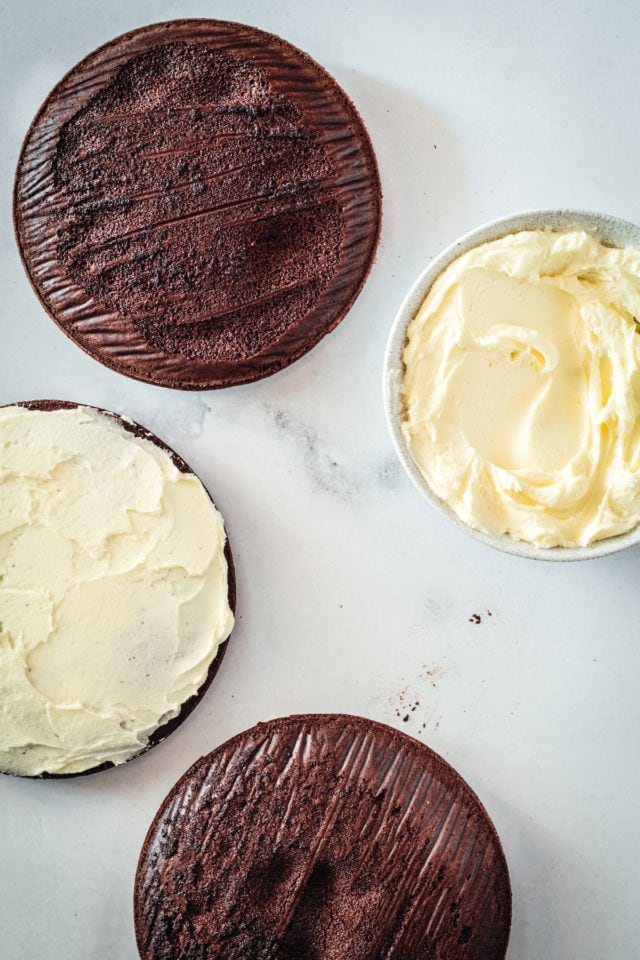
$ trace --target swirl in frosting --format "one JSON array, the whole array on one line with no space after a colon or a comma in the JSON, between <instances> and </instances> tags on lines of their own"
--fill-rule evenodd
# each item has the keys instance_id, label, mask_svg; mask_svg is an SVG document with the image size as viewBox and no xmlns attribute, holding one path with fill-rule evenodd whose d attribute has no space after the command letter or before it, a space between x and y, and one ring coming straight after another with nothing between
<instances>
[{"instance_id":1,"label":"swirl in frosting","mask_svg":"<svg viewBox=\"0 0 640 960\"><path fill-rule=\"evenodd\" d=\"M451 263L437 279L409 326L404 354L402 431L415 463L434 492L469 526L493 535L507 534L544 548L581 546L631 530L640 520L640 273L640 250L609 248L585 232L524 231L475 247Z\"/></svg>"}]
</instances>

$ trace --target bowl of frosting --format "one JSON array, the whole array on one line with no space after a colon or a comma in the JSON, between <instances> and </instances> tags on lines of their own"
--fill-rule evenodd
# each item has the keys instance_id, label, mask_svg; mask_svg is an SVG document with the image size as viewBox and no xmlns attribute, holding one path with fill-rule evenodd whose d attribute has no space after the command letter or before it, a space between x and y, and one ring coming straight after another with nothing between
<instances>
[{"instance_id":1,"label":"bowl of frosting","mask_svg":"<svg viewBox=\"0 0 640 960\"><path fill-rule=\"evenodd\" d=\"M513 554L543 560L575 560L604 556L640 542L640 227L611 216L571 210L525 212L485 224L446 248L419 276L399 309L388 342L384 376L385 407L396 452L412 480L430 501L477 539Z\"/></svg>"}]
</instances>

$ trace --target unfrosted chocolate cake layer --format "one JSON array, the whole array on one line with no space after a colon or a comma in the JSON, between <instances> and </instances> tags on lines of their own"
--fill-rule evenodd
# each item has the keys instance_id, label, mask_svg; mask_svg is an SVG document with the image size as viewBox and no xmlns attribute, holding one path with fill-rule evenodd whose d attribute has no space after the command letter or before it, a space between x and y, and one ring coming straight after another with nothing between
<instances>
[{"instance_id":1,"label":"unfrosted chocolate cake layer","mask_svg":"<svg viewBox=\"0 0 640 960\"><path fill-rule=\"evenodd\" d=\"M510 928L511 895L507 867L496 831L475 795L453 769L424 745L388 727L358 717L315 715L274 720L244 732L195 764L176 785L163 804L147 836L138 867L135 891L135 919L139 952L143 960L338 960L503 960Z\"/></svg>"},{"instance_id":2,"label":"unfrosted chocolate cake layer","mask_svg":"<svg viewBox=\"0 0 640 960\"><path fill-rule=\"evenodd\" d=\"M68 334L97 359L131 376L179 388L221 386L262 377L292 362L339 322L358 292L370 267L379 228L380 191L375 161L364 127L350 101L320 66L282 40L248 27L214 21L178 21L142 29L115 40L80 63L50 95L27 135L16 178L15 213L18 240L29 275L46 308Z\"/></svg>"}]
</instances>

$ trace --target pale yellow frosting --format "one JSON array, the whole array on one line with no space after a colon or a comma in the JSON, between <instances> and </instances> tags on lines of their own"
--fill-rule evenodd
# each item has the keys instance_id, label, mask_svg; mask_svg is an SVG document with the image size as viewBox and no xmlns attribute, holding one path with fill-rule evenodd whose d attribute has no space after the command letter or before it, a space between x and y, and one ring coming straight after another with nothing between
<instances>
[{"instance_id":1,"label":"pale yellow frosting","mask_svg":"<svg viewBox=\"0 0 640 960\"><path fill-rule=\"evenodd\" d=\"M404 406L403 433L412 456L433 491L468 525L491 534L504 534L544 547L583 545L630 530L640 521L640 335L640 250L607 248L585 232L525 231L476 247L450 264L435 282L408 329L402 390Z\"/></svg>"},{"instance_id":2,"label":"pale yellow frosting","mask_svg":"<svg viewBox=\"0 0 640 960\"><path fill-rule=\"evenodd\" d=\"M76 773L108 761L118 765L143 750L154 730L179 713L182 704L200 688L218 649L232 630L223 520L195 475L180 472L164 449L127 431L117 420L85 407L43 412L16 406L0 409L0 770L17 774Z\"/></svg>"}]
</instances>

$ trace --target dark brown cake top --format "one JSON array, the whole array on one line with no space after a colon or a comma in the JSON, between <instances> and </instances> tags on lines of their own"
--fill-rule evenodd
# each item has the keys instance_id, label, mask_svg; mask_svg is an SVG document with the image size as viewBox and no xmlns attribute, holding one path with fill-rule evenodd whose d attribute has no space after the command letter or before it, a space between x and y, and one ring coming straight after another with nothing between
<instances>
[{"instance_id":1,"label":"dark brown cake top","mask_svg":"<svg viewBox=\"0 0 640 960\"><path fill-rule=\"evenodd\" d=\"M206 21L179 21L142 29L112 42L79 64L50 95L26 138L17 176L15 214L21 252L34 286L52 316L74 340L98 359L130 375L171 386L194 387L217 386L264 377L297 358L341 320L367 274L377 238L380 198L376 167L367 136L352 105L332 79L308 57L277 38L240 25Z\"/></svg>"},{"instance_id":2,"label":"dark brown cake top","mask_svg":"<svg viewBox=\"0 0 640 960\"><path fill-rule=\"evenodd\" d=\"M192 43L168 43L131 59L105 88L63 127L56 151L56 185L69 201L59 231L57 254L75 280L98 301L128 317L152 347L194 358L232 361L253 356L308 310L335 272L343 233L342 211L330 191L333 168L323 147L304 124L293 102L272 90L260 68L225 53Z\"/></svg>"},{"instance_id":3,"label":"dark brown cake top","mask_svg":"<svg viewBox=\"0 0 640 960\"><path fill-rule=\"evenodd\" d=\"M135 916L139 950L143 960L320 960L496 960L505 956L510 924L510 887L505 859L494 828L477 798L452 768L425 746L390 728L359 718L328 715L293 717L262 724L233 739L195 764L181 779L161 807L144 844L136 879Z\"/></svg>"}]
</instances>

